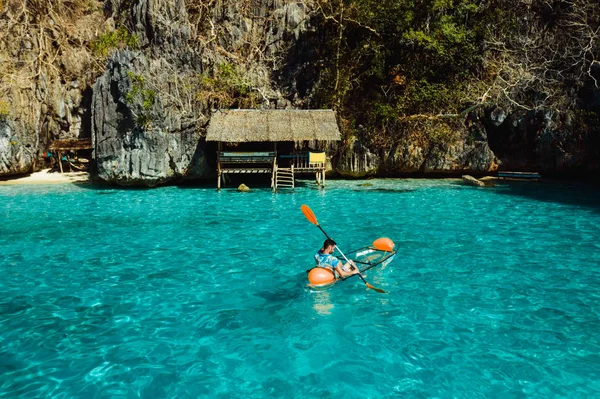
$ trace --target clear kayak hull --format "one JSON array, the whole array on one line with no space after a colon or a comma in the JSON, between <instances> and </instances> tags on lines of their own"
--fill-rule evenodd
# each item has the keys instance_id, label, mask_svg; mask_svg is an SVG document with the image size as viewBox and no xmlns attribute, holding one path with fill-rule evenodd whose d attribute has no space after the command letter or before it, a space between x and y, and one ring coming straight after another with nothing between
<instances>
[{"instance_id":1,"label":"clear kayak hull","mask_svg":"<svg viewBox=\"0 0 600 399\"><path fill-rule=\"evenodd\" d=\"M376 266L385 267L392 262L396 255L396 251L385 251L369 246L352 251L345 254L347 258L353 260L362 273ZM343 278L336 278L331 270L317 265L308 271L309 287L317 289L330 288L335 282L346 280ZM338 256L339 261L345 262L344 257Z\"/></svg>"}]
</instances>

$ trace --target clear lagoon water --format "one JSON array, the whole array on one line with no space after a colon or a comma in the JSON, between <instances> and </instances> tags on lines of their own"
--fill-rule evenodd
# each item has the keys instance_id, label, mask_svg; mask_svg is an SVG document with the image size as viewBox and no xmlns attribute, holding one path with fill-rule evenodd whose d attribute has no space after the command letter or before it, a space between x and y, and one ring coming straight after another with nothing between
<instances>
[{"instance_id":1,"label":"clear lagoon water","mask_svg":"<svg viewBox=\"0 0 600 399\"><path fill-rule=\"evenodd\" d=\"M485 189L464 186L455 180L394 180L328 181L324 191L307 182L294 193L272 194L268 188L240 194L233 189L167 187L149 190L124 190L72 185L0 186L0 398L267 398L490 398L600 397L600 190L579 184L539 183L504 183ZM354 277L318 293L306 288L306 271L324 238L318 228L308 222L298 208L305 203L311 207L325 231L335 239L342 250L357 249L384 235L396 241L398 256L386 269L370 269L366 280L388 293L379 295Z\"/></svg>"}]
</instances>

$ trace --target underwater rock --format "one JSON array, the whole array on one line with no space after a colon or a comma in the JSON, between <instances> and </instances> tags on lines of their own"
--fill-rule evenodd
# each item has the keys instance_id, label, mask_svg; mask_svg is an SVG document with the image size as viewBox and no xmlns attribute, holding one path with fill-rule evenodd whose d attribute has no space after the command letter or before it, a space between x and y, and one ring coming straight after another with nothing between
<instances>
[{"instance_id":1,"label":"underwater rock","mask_svg":"<svg viewBox=\"0 0 600 399\"><path fill-rule=\"evenodd\" d=\"M486 184L469 175L463 175L462 178L464 183L465 183L468 185L480 187L484 187L485 185Z\"/></svg>"}]
</instances>

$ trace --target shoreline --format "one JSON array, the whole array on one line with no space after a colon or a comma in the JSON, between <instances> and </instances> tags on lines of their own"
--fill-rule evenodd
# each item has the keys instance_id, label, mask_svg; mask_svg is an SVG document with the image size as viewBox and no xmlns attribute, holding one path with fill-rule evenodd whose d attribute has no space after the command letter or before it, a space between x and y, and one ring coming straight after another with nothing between
<instances>
[{"instance_id":1,"label":"shoreline","mask_svg":"<svg viewBox=\"0 0 600 399\"><path fill-rule=\"evenodd\" d=\"M38 172L35 172L25 176L16 178L8 178L4 180L0 180L0 185L27 185L50 184L83 183L86 183L90 181L90 177L88 172L67 172L63 173L57 172L51 172L51 169L45 169Z\"/></svg>"}]
</instances>

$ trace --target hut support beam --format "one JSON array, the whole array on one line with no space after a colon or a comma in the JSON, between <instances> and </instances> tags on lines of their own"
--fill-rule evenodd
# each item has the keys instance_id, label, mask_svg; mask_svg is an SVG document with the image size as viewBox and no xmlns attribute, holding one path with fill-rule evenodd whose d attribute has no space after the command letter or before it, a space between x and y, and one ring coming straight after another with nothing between
<instances>
[{"instance_id":1,"label":"hut support beam","mask_svg":"<svg viewBox=\"0 0 600 399\"><path fill-rule=\"evenodd\" d=\"M59 164L60 172L63 173L62 159L60 151L57 151L58 162Z\"/></svg>"},{"instance_id":2,"label":"hut support beam","mask_svg":"<svg viewBox=\"0 0 600 399\"><path fill-rule=\"evenodd\" d=\"M221 147L221 143L219 140L218 144L217 159L217 188L219 192L221 188L221 176L222 176L220 160Z\"/></svg>"}]
</instances>

